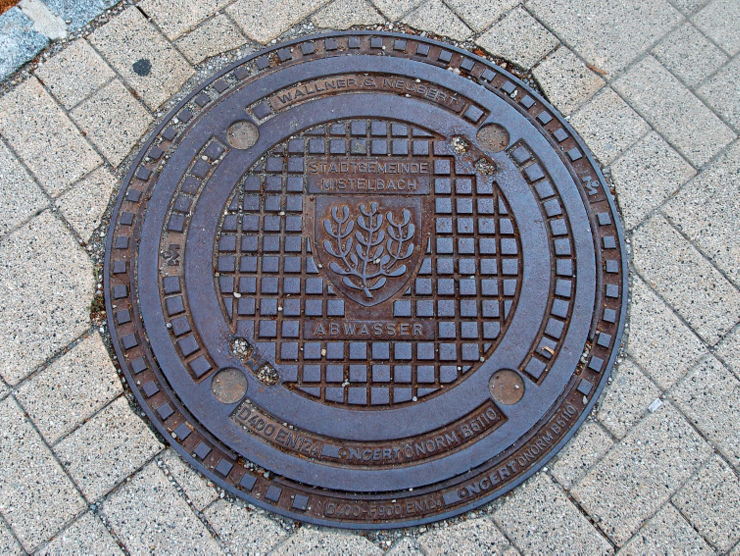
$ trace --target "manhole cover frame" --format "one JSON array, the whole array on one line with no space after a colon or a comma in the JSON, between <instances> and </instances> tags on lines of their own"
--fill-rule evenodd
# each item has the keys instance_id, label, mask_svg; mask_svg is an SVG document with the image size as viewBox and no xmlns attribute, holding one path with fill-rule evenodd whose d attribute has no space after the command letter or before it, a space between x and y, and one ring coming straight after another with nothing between
<instances>
[{"instance_id":1,"label":"manhole cover frame","mask_svg":"<svg viewBox=\"0 0 740 556\"><path fill-rule=\"evenodd\" d=\"M300 521L351 529L384 529L419 525L455 516L485 504L515 488L543 467L571 438L589 415L607 383L615 361L619 354L626 321L628 293L628 260L623 230L614 198L594 157L579 135L554 107L514 75L485 59L461 48L439 41L420 36L378 31L346 31L325 33L302 37L266 48L234 62L196 86L165 115L141 147L125 177L111 216L111 223L106 237L104 265L105 299L109 330L118 362L138 402L154 426L189 464L230 493L260 507ZM294 495L288 508L271 501L269 489L256 496L233 482L226 479L218 464L209 466L193 452L177 441L177 432L165 426L162 406L156 409L148 402L137 384L136 374L128 363L123 342L132 340L119 337L114 309L116 295L111 286L111 255L114 249L119 247L115 233L121 207L133 178L142 170L142 165L154 143L175 117L207 86L215 83L224 76L253 60L269 56L296 45L334 38L366 36L385 38L401 41L409 40L439 48L485 66L519 87L545 108L544 114L556 119L578 146L570 161L578 160L574 156L583 157L597 177L599 183L590 182L584 187L602 193L614 220L616 248L622 256L617 270L621 275L619 290L620 307L608 357L600 363L600 379L594 390L584 392L584 400L588 395L588 400L576 419L559 441L551 446L542 457L502 488L491 489L489 493L457 506L448 511L436 513L428 517L384 521L381 516L375 516L375 521L345 521L340 514L329 519L317 517L306 511L306 501ZM206 443L217 444L204 430ZM177 394L169 391L168 395L175 399ZM552 140L554 150L558 149L556 141ZM543 125L549 122L539 119L539 123ZM269 468L270 476L274 478L274 472ZM599 339L593 336L592 340L595 344ZM143 337L133 341L147 341Z\"/></svg>"}]
</instances>

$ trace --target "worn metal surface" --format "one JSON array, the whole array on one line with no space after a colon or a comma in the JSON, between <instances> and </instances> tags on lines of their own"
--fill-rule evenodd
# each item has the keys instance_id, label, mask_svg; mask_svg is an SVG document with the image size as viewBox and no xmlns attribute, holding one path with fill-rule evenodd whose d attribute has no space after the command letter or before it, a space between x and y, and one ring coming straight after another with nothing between
<instances>
[{"instance_id":1,"label":"worn metal surface","mask_svg":"<svg viewBox=\"0 0 740 556\"><path fill-rule=\"evenodd\" d=\"M487 502L519 484L558 451L587 414L604 385L619 345L625 313L626 283L622 233L611 196L584 143L548 103L509 73L470 53L419 37L373 32L351 32L302 39L263 51L222 71L184 101L163 121L141 152L122 188L109 234L106 261L106 301L114 344L128 382L154 424L185 458L225 489L251 502L296 519L353 528L396 527L438 520Z\"/></svg>"}]
</instances>

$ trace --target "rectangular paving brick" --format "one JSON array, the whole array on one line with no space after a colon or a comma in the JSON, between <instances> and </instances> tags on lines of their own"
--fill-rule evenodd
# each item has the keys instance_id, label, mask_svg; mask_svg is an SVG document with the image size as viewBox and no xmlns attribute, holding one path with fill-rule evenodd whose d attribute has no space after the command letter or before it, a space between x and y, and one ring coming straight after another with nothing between
<instances>
[{"instance_id":1,"label":"rectangular paving brick","mask_svg":"<svg viewBox=\"0 0 740 556\"><path fill-rule=\"evenodd\" d=\"M36 554L43 555L74 554L107 555L123 555L122 551L103 524L100 518L90 512L87 512L54 538L54 539Z\"/></svg>"},{"instance_id":2,"label":"rectangular paving brick","mask_svg":"<svg viewBox=\"0 0 740 556\"><path fill-rule=\"evenodd\" d=\"M729 63L708 79L696 90L697 94L718 114L737 130L740 126L740 103L737 99L736 83L740 82L740 56L736 56Z\"/></svg>"},{"instance_id":3,"label":"rectangular paving brick","mask_svg":"<svg viewBox=\"0 0 740 556\"><path fill-rule=\"evenodd\" d=\"M278 547L274 552L275 554L295 556L303 555L307 553L322 554L326 553L347 554L378 555L382 554L382 550L373 544L366 538L354 532L340 532L333 529L319 528L312 526L303 526Z\"/></svg>"},{"instance_id":4,"label":"rectangular paving brick","mask_svg":"<svg viewBox=\"0 0 740 556\"><path fill-rule=\"evenodd\" d=\"M477 43L494 55L502 57L528 69L534 65L559 44L558 39L521 7L516 7L508 13L485 33L476 40ZM521 39L526 36L526 40Z\"/></svg>"},{"instance_id":5,"label":"rectangular paving brick","mask_svg":"<svg viewBox=\"0 0 740 556\"><path fill-rule=\"evenodd\" d=\"M697 85L702 79L711 74L724 64L728 59L727 55L709 40L691 23L686 22L667 35L652 51L654 56L677 77L690 87Z\"/></svg>"},{"instance_id":6,"label":"rectangular paving brick","mask_svg":"<svg viewBox=\"0 0 740 556\"><path fill-rule=\"evenodd\" d=\"M471 29L451 10L440 0L431 0L403 18L402 22L416 29L424 31L429 31L437 33L442 29L445 35L456 40L464 40L472 33Z\"/></svg>"},{"instance_id":7,"label":"rectangular paving brick","mask_svg":"<svg viewBox=\"0 0 740 556\"><path fill-rule=\"evenodd\" d=\"M44 0L45 3L53 13L57 15L67 22L69 30L73 32L80 29L93 19L109 8L116 4L117 0L87 0L80 2L65 0Z\"/></svg>"},{"instance_id":8,"label":"rectangular paving brick","mask_svg":"<svg viewBox=\"0 0 740 556\"><path fill-rule=\"evenodd\" d=\"M283 33L327 2L327 0L294 0L282 2L273 2L269 0L238 0L226 8L226 12L233 18L247 36L253 40L264 44Z\"/></svg>"},{"instance_id":9,"label":"rectangular paving brick","mask_svg":"<svg viewBox=\"0 0 740 556\"><path fill-rule=\"evenodd\" d=\"M360 25L381 24L387 21L372 4L365 0L336 0L322 8L311 17L311 22L316 26L322 28L342 30L347 29L354 25Z\"/></svg>"},{"instance_id":10,"label":"rectangular paving brick","mask_svg":"<svg viewBox=\"0 0 740 556\"><path fill-rule=\"evenodd\" d=\"M93 33L89 38L91 43L142 98L150 108L155 109L171 97L192 74L193 70L183 57L169 44L135 7L130 7Z\"/></svg>"},{"instance_id":11,"label":"rectangular paving brick","mask_svg":"<svg viewBox=\"0 0 740 556\"><path fill-rule=\"evenodd\" d=\"M205 526L196 516L185 500L180 496L175 487L153 461L146 466L107 498L102 504L102 512L118 538L123 541L130 553L135 554L150 553L154 548L161 554L221 554L222 551Z\"/></svg>"},{"instance_id":12,"label":"rectangular paving brick","mask_svg":"<svg viewBox=\"0 0 740 556\"><path fill-rule=\"evenodd\" d=\"M71 117L114 167L118 166L148 128L152 118L145 108L126 88L119 80L115 79L99 90L69 113Z\"/></svg>"},{"instance_id":13,"label":"rectangular paving brick","mask_svg":"<svg viewBox=\"0 0 740 556\"><path fill-rule=\"evenodd\" d=\"M565 553L606 554L611 553L611 547L607 541L568 499L563 491L545 474L539 473L512 492L493 515L495 521L520 550L527 554Z\"/></svg>"},{"instance_id":14,"label":"rectangular paving brick","mask_svg":"<svg viewBox=\"0 0 740 556\"><path fill-rule=\"evenodd\" d=\"M621 550L620 554L627 556L633 556L664 553L670 546L685 554L708 555L716 554L712 549L673 506L669 503L662 508L647 522Z\"/></svg>"},{"instance_id":15,"label":"rectangular paving brick","mask_svg":"<svg viewBox=\"0 0 740 556\"><path fill-rule=\"evenodd\" d=\"M70 109L86 98L115 76L113 71L85 39L81 38L69 43L65 48L43 63L35 70L35 74L66 109Z\"/></svg>"},{"instance_id":16,"label":"rectangular paving brick","mask_svg":"<svg viewBox=\"0 0 740 556\"><path fill-rule=\"evenodd\" d=\"M227 501L222 499L217 501L204 511L204 516L227 547L234 553L267 553L287 536L286 531L270 518L266 512L246 507L238 502Z\"/></svg>"},{"instance_id":17,"label":"rectangular paving brick","mask_svg":"<svg viewBox=\"0 0 740 556\"><path fill-rule=\"evenodd\" d=\"M637 225L696 173L693 167L680 156L658 133L652 131L631 147L611 165L612 176L616 189L625 225L629 230Z\"/></svg>"},{"instance_id":18,"label":"rectangular paving brick","mask_svg":"<svg viewBox=\"0 0 740 556\"><path fill-rule=\"evenodd\" d=\"M10 396L0 403L0 420L2 427L0 434L0 512L13 529L27 551L31 551L41 543L51 538L72 518L85 507L85 502L30 423L26 420L21 410Z\"/></svg>"},{"instance_id":19,"label":"rectangular paving brick","mask_svg":"<svg viewBox=\"0 0 740 556\"><path fill-rule=\"evenodd\" d=\"M678 227L736 283L740 283L740 244L737 239L740 216L740 194L738 179L740 172L740 141L736 141L726 152L706 166L698 176L684 186L678 194L666 204L664 211Z\"/></svg>"},{"instance_id":20,"label":"rectangular paving brick","mask_svg":"<svg viewBox=\"0 0 740 556\"><path fill-rule=\"evenodd\" d=\"M511 549L510 543L496 526L490 517L482 517L469 519L462 522L434 529L421 535L418 539L418 543L423 549L425 554L432 555L455 554L502 554Z\"/></svg>"},{"instance_id":21,"label":"rectangular paving brick","mask_svg":"<svg viewBox=\"0 0 740 556\"><path fill-rule=\"evenodd\" d=\"M569 488L585 474L587 470L607 452L613 444L610 436L600 424L592 420L586 420L566 446L558 455L554 462L549 465L552 476L565 488Z\"/></svg>"},{"instance_id":22,"label":"rectangular paving brick","mask_svg":"<svg viewBox=\"0 0 740 556\"><path fill-rule=\"evenodd\" d=\"M649 2L641 0L624 0L609 2L598 0L531 0L526 4L543 22L589 62L613 75L626 67L668 31L682 17L667 0L656 0Z\"/></svg>"},{"instance_id":23,"label":"rectangular paving brick","mask_svg":"<svg viewBox=\"0 0 740 556\"><path fill-rule=\"evenodd\" d=\"M670 404L664 404L659 410L645 418L588 473L570 492L590 515L598 521L601 528L619 545L626 543L640 527L643 521L651 516L687 478L691 476L709 456L711 448Z\"/></svg>"},{"instance_id":24,"label":"rectangular paving brick","mask_svg":"<svg viewBox=\"0 0 740 556\"><path fill-rule=\"evenodd\" d=\"M714 456L700 472L680 490L673 499L674 503L702 535L722 551L729 551L740 539L740 521L734 518L740 496L740 479L721 457Z\"/></svg>"},{"instance_id":25,"label":"rectangular paving brick","mask_svg":"<svg viewBox=\"0 0 740 556\"><path fill-rule=\"evenodd\" d=\"M141 418L135 414L124 397L120 397L55 446L55 451L89 501L94 501L109 491L159 451L162 446Z\"/></svg>"},{"instance_id":26,"label":"rectangular paving brick","mask_svg":"<svg viewBox=\"0 0 740 556\"><path fill-rule=\"evenodd\" d=\"M239 28L224 15L220 14L209 19L195 29L184 35L176 41L176 45L192 64L196 64L209 57L217 55L243 45L246 41Z\"/></svg>"},{"instance_id":27,"label":"rectangular paving brick","mask_svg":"<svg viewBox=\"0 0 740 556\"><path fill-rule=\"evenodd\" d=\"M740 326L735 328L735 330L727 335L716 347L715 355L721 359L727 367L731 369L736 376L740 379Z\"/></svg>"},{"instance_id":28,"label":"rectangular paving brick","mask_svg":"<svg viewBox=\"0 0 740 556\"><path fill-rule=\"evenodd\" d=\"M477 32L482 31L500 18L508 11L518 4L517 0L499 0L492 2L485 0L447 0L446 2L463 20L470 27Z\"/></svg>"},{"instance_id":29,"label":"rectangular paving brick","mask_svg":"<svg viewBox=\"0 0 740 556\"><path fill-rule=\"evenodd\" d=\"M102 160L34 76L0 98L0 131L38 179L42 186L52 195L58 195L68 186L99 165Z\"/></svg>"},{"instance_id":30,"label":"rectangular paving brick","mask_svg":"<svg viewBox=\"0 0 740 556\"><path fill-rule=\"evenodd\" d=\"M539 65L535 67L533 73L550 101L564 114L569 114L597 92L604 84L603 79L586 67L582 61L565 46L562 46L547 56Z\"/></svg>"},{"instance_id":31,"label":"rectangular paving brick","mask_svg":"<svg viewBox=\"0 0 740 556\"><path fill-rule=\"evenodd\" d=\"M648 124L611 89L606 86L582 106L571 116L570 121L602 164L608 165L627 148L643 136L649 129Z\"/></svg>"},{"instance_id":32,"label":"rectangular paving brick","mask_svg":"<svg viewBox=\"0 0 740 556\"><path fill-rule=\"evenodd\" d=\"M644 118L673 145L696 167L703 165L710 159L725 145L735 138L735 133L727 126L675 77L652 56L647 56L635 65L623 76L616 81L613 85Z\"/></svg>"},{"instance_id":33,"label":"rectangular paving brick","mask_svg":"<svg viewBox=\"0 0 740 556\"><path fill-rule=\"evenodd\" d=\"M423 0L373 0L373 4L379 9L382 14L392 21L396 21L400 19L405 15L422 3Z\"/></svg>"},{"instance_id":34,"label":"rectangular paving brick","mask_svg":"<svg viewBox=\"0 0 740 556\"><path fill-rule=\"evenodd\" d=\"M143 0L138 6L149 16L153 18L164 33L171 40L176 39L225 6L229 4L230 0L199 0L195 2L187 0Z\"/></svg>"},{"instance_id":35,"label":"rectangular paving brick","mask_svg":"<svg viewBox=\"0 0 740 556\"><path fill-rule=\"evenodd\" d=\"M673 390L670 395L676 404L697 427L736 467L740 463L740 430L737 426L740 422L740 381L715 358L707 355L699 361L694 368Z\"/></svg>"},{"instance_id":36,"label":"rectangular paving brick","mask_svg":"<svg viewBox=\"0 0 740 556\"><path fill-rule=\"evenodd\" d=\"M56 204L64 217L84 241L89 241L91 234L100 225L102 217L109 204L112 192L119 180L108 170L102 166L88 175L62 195L56 199Z\"/></svg>"},{"instance_id":37,"label":"rectangular paving brick","mask_svg":"<svg viewBox=\"0 0 740 556\"><path fill-rule=\"evenodd\" d=\"M1 520L0 523L0 553L5 554L24 554L20 545L13 535L9 527L5 525Z\"/></svg>"},{"instance_id":38,"label":"rectangular paving brick","mask_svg":"<svg viewBox=\"0 0 740 556\"><path fill-rule=\"evenodd\" d=\"M161 458L166 467L170 472L172 477L183 490L187 497L197 510L202 510L212 502L218 498L218 493L214 484L209 481L202 475L191 468L174 450L170 448L164 452Z\"/></svg>"},{"instance_id":39,"label":"rectangular paving brick","mask_svg":"<svg viewBox=\"0 0 740 556\"><path fill-rule=\"evenodd\" d=\"M596 415L600 422L618 438L624 437L629 431L643 416L652 402L660 396L661 392L642 372L631 360L625 360L620 364L613 374L610 384L599 401Z\"/></svg>"},{"instance_id":40,"label":"rectangular paving brick","mask_svg":"<svg viewBox=\"0 0 740 556\"><path fill-rule=\"evenodd\" d=\"M90 258L60 221L47 210L0 241L0 289L3 293L0 305L0 374L10 384L16 384L52 355L78 337L90 327L89 314L94 287L93 267Z\"/></svg>"},{"instance_id":41,"label":"rectangular paving brick","mask_svg":"<svg viewBox=\"0 0 740 556\"><path fill-rule=\"evenodd\" d=\"M631 289L630 326L626 348L631 357L640 364L642 368L662 389L667 390L683 377L699 358L707 352L707 348L681 320L639 277L634 276Z\"/></svg>"},{"instance_id":42,"label":"rectangular paving brick","mask_svg":"<svg viewBox=\"0 0 740 556\"><path fill-rule=\"evenodd\" d=\"M17 391L17 398L49 443L53 444L62 436L70 432L107 403L121 393L122 389L120 379L116 373L107 350L96 332L86 338L46 368L23 383Z\"/></svg>"},{"instance_id":43,"label":"rectangular paving brick","mask_svg":"<svg viewBox=\"0 0 740 556\"><path fill-rule=\"evenodd\" d=\"M663 216L656 215L635 230L632 243L635 267L641 275L690 325L704 340L713 345L733 327L740 312L740 299L734 287L685 239L668 222Z\"/></svg>"},{"instance_id":44,"label":"rectangular paving brick","mask_svg":"<svg viewBox=\"0 0 740 556\"><path fill-rule=\"evenodd\" d=\"M0 181L0 220L0 236L5 234L29 218L48 204L48 200L33 178L7 147L0 142Z\"/></svg>"},{"instance_id":45,"label":"rectangular paving brick","mask_svg":"<svg viewBox=\"0 0 740 556\"><path fill-rule=\"evenodd\" d=\"M740 19L740 3L735 0L713 0L697 13L692 18L698 27L708 36L723 48L729 55L734 55L740 52L740 34L737 30L737 24Z\"/></svg>"}]
</instances>

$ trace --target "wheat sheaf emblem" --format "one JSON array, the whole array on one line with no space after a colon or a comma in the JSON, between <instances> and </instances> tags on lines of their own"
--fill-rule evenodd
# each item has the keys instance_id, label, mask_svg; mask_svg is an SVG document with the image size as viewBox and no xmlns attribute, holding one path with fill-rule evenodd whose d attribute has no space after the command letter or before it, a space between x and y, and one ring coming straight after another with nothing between
<instances>
[{"instance_id":1,"label":"wheat sheaf emblem","mask_svg":"<svg viewBox=\"0 0 740 556\"><path fill-rule=\"evenodd\" d=\"M329 268L342 277L342 283L349 288L362 291L366 298L373 299L373 292L383 287L389 278L402 276L407 270L407 265L402 262L410 258L416 246L411 242L417 229L411 221L411 211L404 208L399 215L389 211L382 213L377 202L359 205L360 212L354 220L350 218L351 213L348 205L334 205L330 210L331 215L323 220L324 229L331 239L324 239L323 247L335 260L330 263Z\"/></svg>"}]
</instances>

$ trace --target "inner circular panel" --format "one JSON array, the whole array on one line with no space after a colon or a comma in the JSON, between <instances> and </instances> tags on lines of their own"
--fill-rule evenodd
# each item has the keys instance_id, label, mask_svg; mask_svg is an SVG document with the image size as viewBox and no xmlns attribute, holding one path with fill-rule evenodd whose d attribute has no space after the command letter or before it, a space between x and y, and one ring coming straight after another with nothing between
<instances>
[{"instance_id":1,"label":"inner circular panel","mask_svg":"<svg viewBox=\"0 0 740 556\"><path fill-rule=\"evenodd\" d=\"M223 70L182 101L164 120L141 151L123 185L113 217L106 250L106 303L114 345L128 383L152 422L184 458L228 491L262 507L311 523L378 529L416 524L454 515L486 502L519 484L559 450L586 416L605 383L621 338L626 283L621 226L610 194L587 148L567 123L538 93L504 70L468 52L419 37L377 32L349 32L299 39L262 51Z\"/></svg>"}]
</instances>

